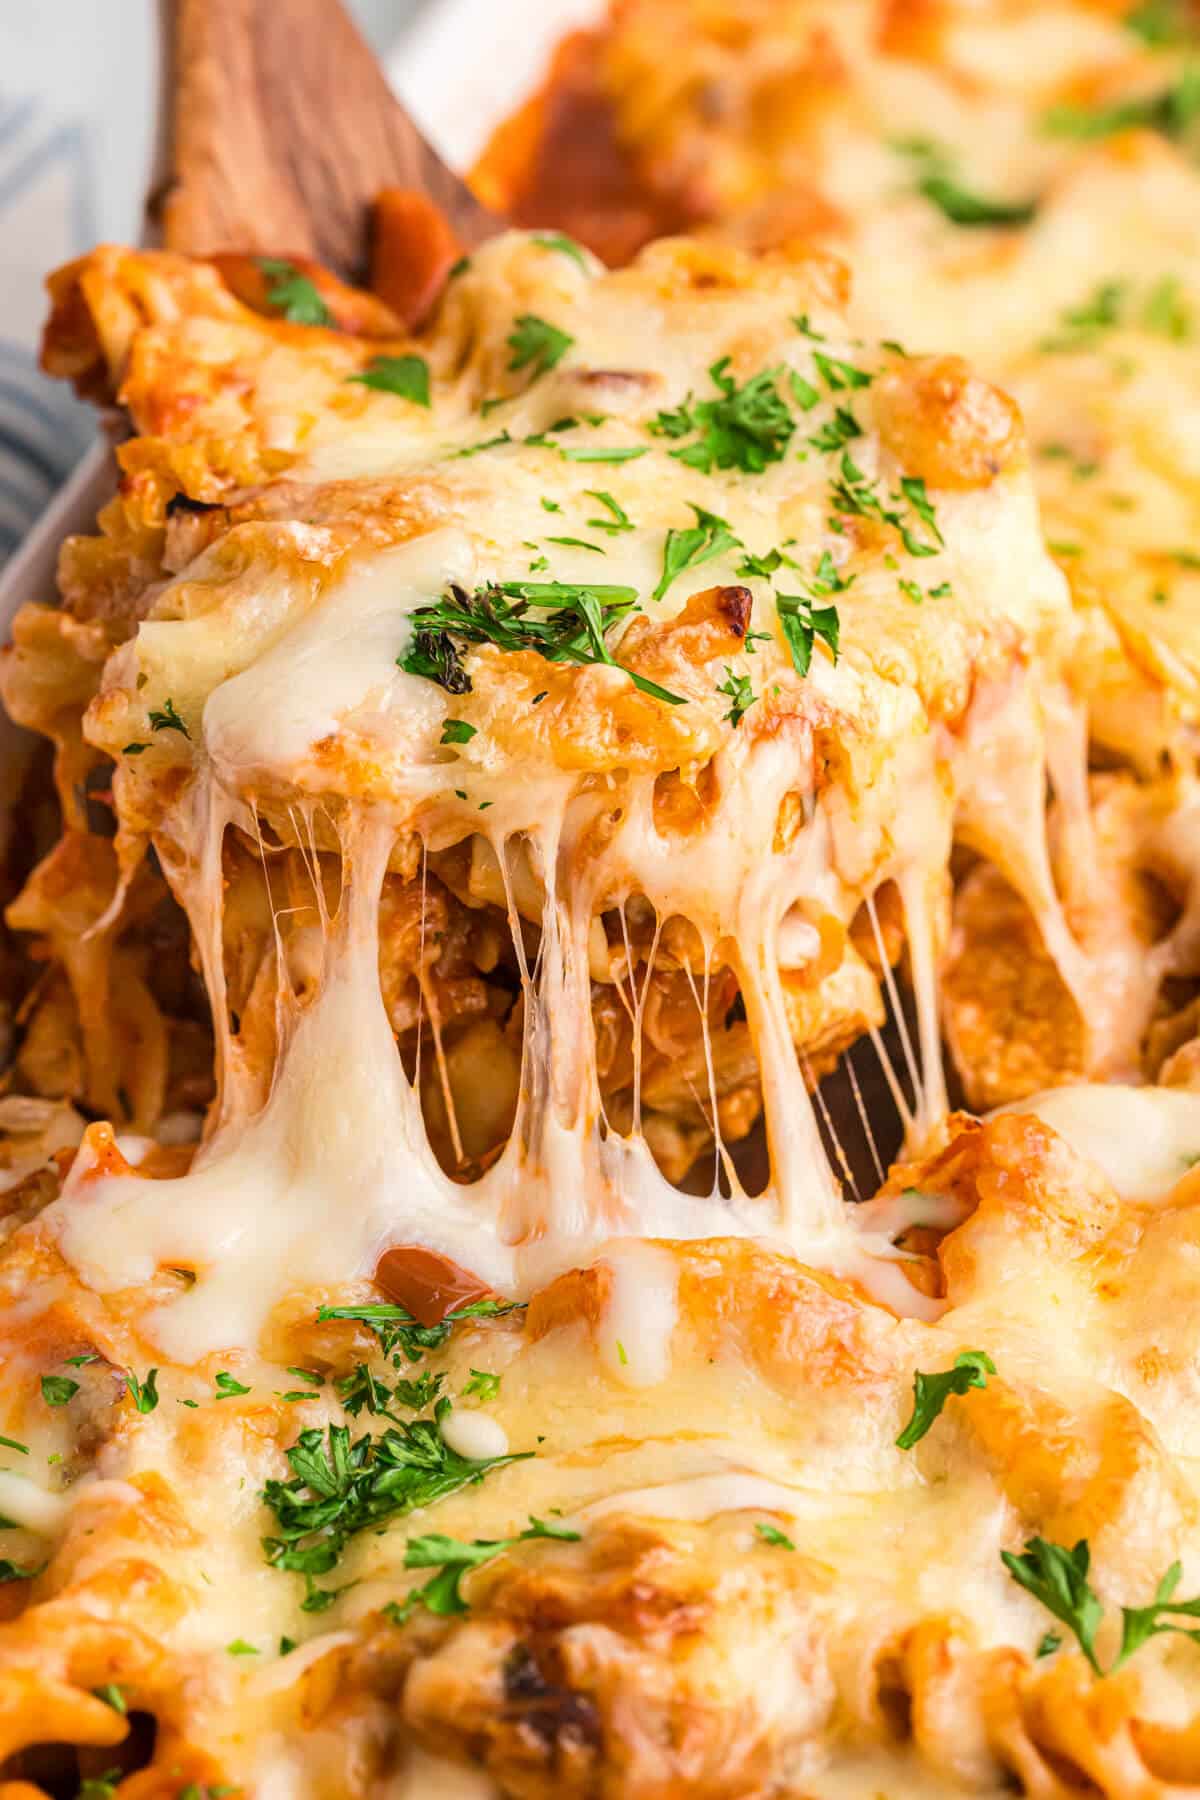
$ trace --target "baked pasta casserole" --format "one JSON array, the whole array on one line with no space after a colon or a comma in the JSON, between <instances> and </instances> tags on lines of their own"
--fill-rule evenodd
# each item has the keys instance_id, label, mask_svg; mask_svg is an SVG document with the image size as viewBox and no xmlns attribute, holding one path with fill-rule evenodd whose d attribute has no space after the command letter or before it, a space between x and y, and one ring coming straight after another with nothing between
<instances>
[{"instance_id":1,"label":"baked pasta casserole","mask_svg":"<svg viewBox=\"0 0 1200 1800\"><path fill-rule=\"evenodd\" d=\"M1200 303L1184 9L1037 5L622 3L495 146L480 179L529 212L558 131L599 171L579 236L536 218L459 261L424 328L301 260L100 248L52 276L45 365L125 422L119 493L60 560L61 603L21 608L0 672L8 712L49 744L53 800L33 780L10 837L0 1155L0 1800L671 1800L934 1800L958 1794L1142 1800L1200 1789L1200 897L1192 305ZM1045 136L1046 110L1123 108L1121 129Z\"/></svg>"}]
</instances>

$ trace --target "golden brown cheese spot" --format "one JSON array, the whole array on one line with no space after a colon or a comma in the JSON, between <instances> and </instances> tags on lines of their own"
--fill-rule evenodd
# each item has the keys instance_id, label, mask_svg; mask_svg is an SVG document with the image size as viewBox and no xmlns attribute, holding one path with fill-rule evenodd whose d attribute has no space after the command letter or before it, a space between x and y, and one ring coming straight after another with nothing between
<instances>
[{"instance_id":1,"label":"golden brown cheese spot","mask_svg":"<svg viewBox=\"0 0 1200 1800\"><path fill-rule=\"evenodd\" d=\"M905 360L879 378L875 389L878 425L883 441L907 473L925 480L928 486L961 492L986 486L1010 465L1023 446L1018 409L1007 395L974 373L961 358L948 356Z\"/></svg>"}]
</instances>

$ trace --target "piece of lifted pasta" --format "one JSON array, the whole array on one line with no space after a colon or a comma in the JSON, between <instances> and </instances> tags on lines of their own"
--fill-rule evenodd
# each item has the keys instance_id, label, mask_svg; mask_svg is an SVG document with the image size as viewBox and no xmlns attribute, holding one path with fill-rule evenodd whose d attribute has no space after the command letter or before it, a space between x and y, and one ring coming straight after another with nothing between
<instances>
[{"instance_id":1,"label":"piece of lifted pasta","mask_svg":"<svg viewBox=\"0 0 1200 1800\"><path fill-rule=\"evenodd\" d=\"M947 1000L950 1045L970 1103L987 1106L1070 1078L1155 1077L1193 1029L1197 893L1191 787L1200 714L1195 415L1200 261L1195 9L1182 0L1123 5L1100 0L934 0L917 6L885 0L757 0L732 6L689 0L617 0L602 30L564 45L548 90L483 160L497 202L534 217L552 201L569 226L572 198L555 181L570 144L604 163L606 116L611 122L609 184L577 204L580 233L623 250L631 232L685 216L746 243L769 244L796 234L832 246L852 263L858 328L922 357L955 350L1016 398L1025 420L1047 541L1069 580L1081 630L1058 735L1088 733L1095 761L1131 771L1138 789L1114 800L1107 777L1087 794L1077 752L1055 764L1054 879L1087 959L1108 964L1107 1006L1097 1007L990 846L960 894ZM953 376L928 361L924 399L913 397L912 429Z\"/></svg>"}]
</instances>

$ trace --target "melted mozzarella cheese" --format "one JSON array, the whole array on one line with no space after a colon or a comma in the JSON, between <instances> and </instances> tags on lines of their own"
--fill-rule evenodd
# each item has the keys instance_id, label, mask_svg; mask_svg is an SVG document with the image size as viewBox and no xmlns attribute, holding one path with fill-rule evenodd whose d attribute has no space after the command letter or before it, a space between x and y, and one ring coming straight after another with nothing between
<instances>
[{"instance_id":1,"label":"melted mozzarella cheese","mask_svg":"<svg viewBox=\"0 0 1200 1800\"><path fill-rule=\"evenodd\" d=\"M1080 1154L1103 1169L1118 1194L1131 1201L1163 1200L1200 1159L1200 1094L1167 1088L1139 1088L1093 1084L1080 1084L1042 1092L1000 1110L1007 1112L1033 1113L1068 1142Z\"/></svg>"}]
</instances>

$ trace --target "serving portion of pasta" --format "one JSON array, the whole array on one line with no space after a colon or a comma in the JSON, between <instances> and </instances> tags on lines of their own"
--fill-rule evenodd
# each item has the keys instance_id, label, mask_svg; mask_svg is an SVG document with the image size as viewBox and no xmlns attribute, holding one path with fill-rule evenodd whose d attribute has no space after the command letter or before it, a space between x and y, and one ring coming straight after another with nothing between
<instances>
[{"instance_id":1,"label":"serving portion of pasta","mask_svg":"<svg viewBox=\"0 0 1200 1800\"><path fill-rule=\"evenodd\" d=\"M652 230L682 220L761 246L801 233L851 260L859 329L891 335L915 352L963 354L1020 403L1048 542L1069 580L1082 631L1072 684L1085 697L1094 763L1104 772L1093 794L1115 862L1108 871L1080 862L1073 828L1062 822L1059 877L1074 930L1098 955L1114 915L1143 938L1147 983L1134 999L1142 1074L1154 1079L1192 1028L1154 1021L1149 992L1178 949L1172 904L1147 906L1134 870L1178 893L1178 849L1164 843L1160 821L1191 811L1178 778L1194 769L1197 708L1197 487L1193 437L1200 285L1200 178L1195 170L1197 17L1186 0L1136 6L1089 0L1047 6L1020 0L856 0L724 5L685 0L619 0L607 29L565 45L551 85L495 142L480 171L490 197L536 219L548 203L602 253L619 254ZM1000 872L984 867L960 886L944 1010L949 1045L971 1104L988 1106L1097 1073L1097 1043L1023 902ZM553 175L581 137L604 176L586 198L572 200Z\"/></svg>"},{"instance_id":2,"label":"serving portion of pasta","mask_svg":"<svg viewBox=\"0 0 1200 1800\"><path fill-rule=\"evenodd\" d=\"M52 277L46 365L128 420L120 488L94 535L64 546L61 605L23 608L0 674L8 710L51 743L61 831L31 815L26 876L7 913L21 998L1 1117L4 1398L0 1427L0 1798L613 1796L1160 1795L1200 1785L1200 1535L1191 1452L1200 1175L1191 695L1180 668L1117 629L1100 575L1086 592L1042 536L1036 456L1014 400L951 348L887 328L830 253L775 222L746 238L668 237L611 273L561 230L506 234L455 268L430 327L409 336L385 304L298 262L100 249ZM878 1157L857 1074L870 1061L904 1144L864 1198L821 1080L838 1069ZM941 1068L944 1027L968 1102L1025 1101L982 1120L952 1106Z\"/></svg>"}]
</instances>

